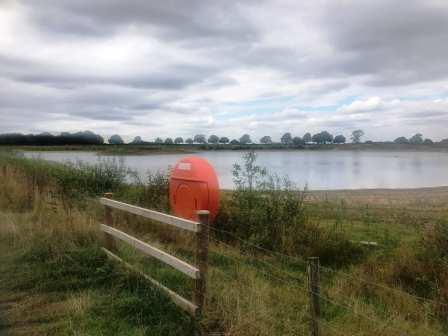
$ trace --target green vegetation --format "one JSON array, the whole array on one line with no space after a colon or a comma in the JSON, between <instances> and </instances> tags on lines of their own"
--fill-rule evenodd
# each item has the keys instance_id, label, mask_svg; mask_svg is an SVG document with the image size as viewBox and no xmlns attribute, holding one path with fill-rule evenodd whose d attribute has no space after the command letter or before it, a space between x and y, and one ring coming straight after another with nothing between
<instances>
[{"instance_id":1,"label":"green vegetation","mask_svg":"<svg viewBox=\"0 0 448 336\"><path fill-rule=\"evenodd\" d=\"M292 335L309 334L308 294L306 288L306 257L319 256L323 265L321 272L322 317L321 324L324 335L445 335L448 331L445 317L448 305L448 208L445 201L407 205L385 206L349 203L343 199L319 197L306 191L298 192L288 180L271 174L256 164L256 156L252 153L245 155L245 165L234 167L236 191L224 193L220 213L211 230L210 258L207 303L202 320L196 326L164 296L140 278L107 259L100 248L102 240L96 225L102 219L103 208L94 200L104 192L112 191L116 199L168 212L167 173L149 174L146 181L135 180L132 185L123 182L133 174L117 162L104 162L92 168L84 165L67 166L22 158L4 151L0 156L0 327L7 325L12 335L192 335L197 328L209 332L224 332L234 335ZM116 211L114 225L123 230L193 263L194 239L188 234L164 228L155 223ZM188 298L193 284L179 273L120 244L119 255L141 270ZM362 241L376 242L378 246L364 245Z\"/></svg>"},{"instance_id":2,"label":"green vegetation","mask_svg":"<svg viewBox=\"0 0 448 336\"><path fill-rule=\"evenodd\" d=\"M93 183L91 179L92 169L78 166L79 173L74 179L67 181L63 179L68 172L63 173L63 167L54 166L39 162L29 166L27 160L9 158L2 155L2 166L8 168L0 183L0 244L1 266L0 301L9 303L0 310L1 320L13 335L166 335L193 334L194 326L164 295L149 286L140 278L109 262L101 250L95 221L87 213L95 213L98 209L90 208L89 202L81 197L70 198L71 209L65 208L63 200L52 194L52 184L57 185L59 181L66 181L65 191L68 185L80 192L87 181L92 182L92 188L85 192L85 197L104 188L116 187L116 175L110 175L110 166L96 167L98 183ZM40 179L34 180L26 177L31 173Z\"/></svg>"}]
</instances>

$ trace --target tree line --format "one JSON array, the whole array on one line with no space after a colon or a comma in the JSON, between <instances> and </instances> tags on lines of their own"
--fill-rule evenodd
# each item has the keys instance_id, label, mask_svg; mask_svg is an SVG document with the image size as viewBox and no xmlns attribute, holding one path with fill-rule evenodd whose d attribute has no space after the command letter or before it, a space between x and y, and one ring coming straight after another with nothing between
<instances>
[{"instance_id":1,"label":"tree line","mask_svg":"<svg viewBox=\"0 0 448 336\"><path fill-rule=\"evenodd\" d=\"M231 140L227 137L222 137L212 134L208 138L203 134L198 134L193 137L185 138L179 137L173 138L169 137L164 139L157 137L153 143L160 144L220 144L245 145L255 143L249 134L243 134L240 138ZM309 143L316 143L320 144L331 143L335 143L342 144L346 142L346 138L342 135L338 135L334 136L327 131L324 131L311 135L311 133L306 133L303 137L297 136L293 136L288 132L283 135L280 140L281 144L286 145L303 145ZM364 133L361 130L353 131L352 138L352 142L360 142L360 139ZM270 136L264 136L259 139L259 143L268 145L274 143ZM109 141L109 143L118 144L123 144L124 142L119 135L115 135ZM141 144L145 143L140 137L136 137L130 144Z\"/></svg>"},{"instance_id":2,"label":"tree line","mask_svg":"<svg viewBox=\"0 0 448 336\"><path fill-rule=\"evenodd\" d=\"M104 144L104 138L101 136L90 131L84 131L75 133L63 132L58 135L54 135L49 133L33 134L10 133L4 134L0 134L0 145L25 145L23 146L31 145L40 146L63 145L99 145Z\"/></svg>"},{"instance_id":3,"label":"tree line","mask_svg":"<svg viewBox=\"0 0 448 336\"><path fill-rule=\"evenodd\" d=\"M103 145L105 141L103 137L90 131L84 131L75 133L63 132L58 135L54 135L49 133L42 133L37 135L16 133L0 134L0 145L34 145L38 146L57 145ZM129 144L135 145L164 144L168 145L175 144L217 144L246 145L255 143L249 134L243 134L240 138L231 140L225 136L220 137L214 134L207 136L203 134L198 134L193 137L186 138L178 137L173 138L169 137L164 139L158 137L152 142L144 141L140 136L136 136ZM280 139L280 144L287 146L297 146L309 144L343 144L348 141L343 134L333 135L327 131L322 131L314 134L307 132L302 137L298 136L294 136L289 132L284 133ZM429 145L434 143L431 139L423 137L422 133L418 133L409 138L402 136L396 138L393 143L402 144L425 144ZM121 135L115 134L108 138L107 143L115 145L126 144ZM353 143L361 143L364 132L361 130L356 130L351 133L350 140ZM268 145L275 144L271 137L266 135L261 137L258 142L264 145ZM439 143L448 144L448 139L444 139ZM366 143L371 143L371 141L366 141Z\"/></svg>"},{"instance_id":4,"label":"tree line","mask_svg":"<svg viewBox=\"0 0 448 336\"><path fill-rule=\"evenodd\" d=\"M193 137L186 138L180 137L173 138L169 137L165 138L157 137L153 143L170 145L173 144L218 144L245 145L255 143L249 134L243 134L240 138L230 140L227 136L220 137L214 134L207 136L203 134L198 134ZM312 135L311 133L307 132L302 137L298 136L294 136L289 132L284 133L279 140L282 145L293 145L298 146L308 144L343 144L347 142L346 138L343 134L333 135L327 131L322 131ZM422 133L417 133L409 139L403 136L396 138L393 142L400 144L433 144L434 142L428 138L423 138ZM356 144L362 142L362 138L365 134L363 130L358 129L353 131L350 137L350 141ZM118 135L114 135L107 141L111 144L124 144L124 140ZM270 136L262 136L259 140L259 144L269 145L275 143ZM143 141L141 137L137 135L130 144L150 144L150 142ZM448 145L448 139L445 139L440 142ZM372 141L366 141L366 143L372 143Z\"/></svg>"}]
</instances>

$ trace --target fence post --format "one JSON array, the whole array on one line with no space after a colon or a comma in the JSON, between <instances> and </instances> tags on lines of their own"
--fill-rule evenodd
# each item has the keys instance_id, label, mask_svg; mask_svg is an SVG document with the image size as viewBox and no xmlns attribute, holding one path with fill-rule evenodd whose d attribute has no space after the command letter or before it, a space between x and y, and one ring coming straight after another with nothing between
<instances>
[{"instance_id":1,"label":"fence post","mask_svg":"<svg viewBox=\"0 0 448 336\"><path fill-rule=\"evenodd\" d=\"M308 260L308 285L310 304L311 324L310 322L311 334L313 336L319 336L320 334L319 326L320 310L320 303L319 298L320 294L319 273L319 257L309 257Z\"/></svg>"},{"instance_id":2,"label":"fence post","mask_svg":"<svg viewBox=\"0 0 448 336\"><path fill-rule=\"evenodd\" d=\"M206 289L206 281L208 266L208 259L209 237L209 211L205 210L201 210L197 212L200 225L200 232L198 232L196 242L197 243L196 250L196 260L197 266L200 272L200 278L195 280L195 285L194 302L198 307L198 317L200 317L204 306Z\"/></svg>"},{"instance_id":3,"label":"fence post","mask_svg":"<svg viewBox=\"0 0 448 336\"><path fill-rule=\"evenodd\" d=\"M115 240L109 234L105 233L104 234L105 245L108 250L112 252L116 252L117 250L117 246ZM109 226L113 226L112 208L105 206L105 225ZM105 193L104 196L105 198L112 199L113 195L112 193Z\"/></svg>"}]
</instances>

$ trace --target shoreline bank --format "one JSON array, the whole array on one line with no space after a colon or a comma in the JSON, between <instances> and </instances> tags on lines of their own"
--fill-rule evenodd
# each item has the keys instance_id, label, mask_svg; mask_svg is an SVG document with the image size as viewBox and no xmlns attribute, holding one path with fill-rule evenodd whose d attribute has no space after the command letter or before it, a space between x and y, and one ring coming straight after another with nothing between
<instances>
[{"instance_id":1,"label":"shoreline bank","mask_svg":"<svg viewBox=\"0 0 448 336\"><path fill-rule=\"evenodd\" d=\"M439 143L429 145L421 144L370 143L366 143L356 144L348 143L346 144L320 144L292 145L272 144L268 145L258 144L235 145L225 144L175 144L171 145L157 144L134 145L130 144L116 145L66 145L54 146L24 145L8 145L0 146L0 150L46 151L85 151L102 153L114 155L143 155L158 154L181 153L193 153L203 151L248 151L252 150L259 151L355 151L411 151L434 152L448 152L448 145Z\"/></svg>"}]
</instances>

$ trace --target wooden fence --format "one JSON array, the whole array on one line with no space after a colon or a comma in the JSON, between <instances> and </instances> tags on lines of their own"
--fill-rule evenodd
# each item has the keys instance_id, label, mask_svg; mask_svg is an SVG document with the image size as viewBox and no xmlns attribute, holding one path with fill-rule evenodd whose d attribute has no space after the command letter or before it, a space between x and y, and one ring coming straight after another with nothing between
<instances>
[{"instance_id":1,"label":"wooden fence","mask_svg":"<svg viewBox=\"0 0 448 336\"><path fill-rule=\"evenodd\" d=\"M101 230L105 235L105 240L106 248L102 249L113 259L119 261L132 270L137 271L135 268L123 260L114 253L117 249L115 239L121 240L147 255L151 256L181 272L195 281L193 300L191 301L181 296L144 273L142 276L164 292L172 299L174 303L194 317L199 317L204 306L206 289L206 281L208 262L209 226L209 212L205 210L198 211L198 215L199 221L197 222L181 218L112 200L112 194L108 193L99 202L105 206L105 224L100 225ZM196 249L195 256L197 265L191 265L155 247L113 227L113 222L112 209L120 210L150 219L164 224L173 226L179 229L189 231L196 235Z\"/></svg>"}]
</instances>

